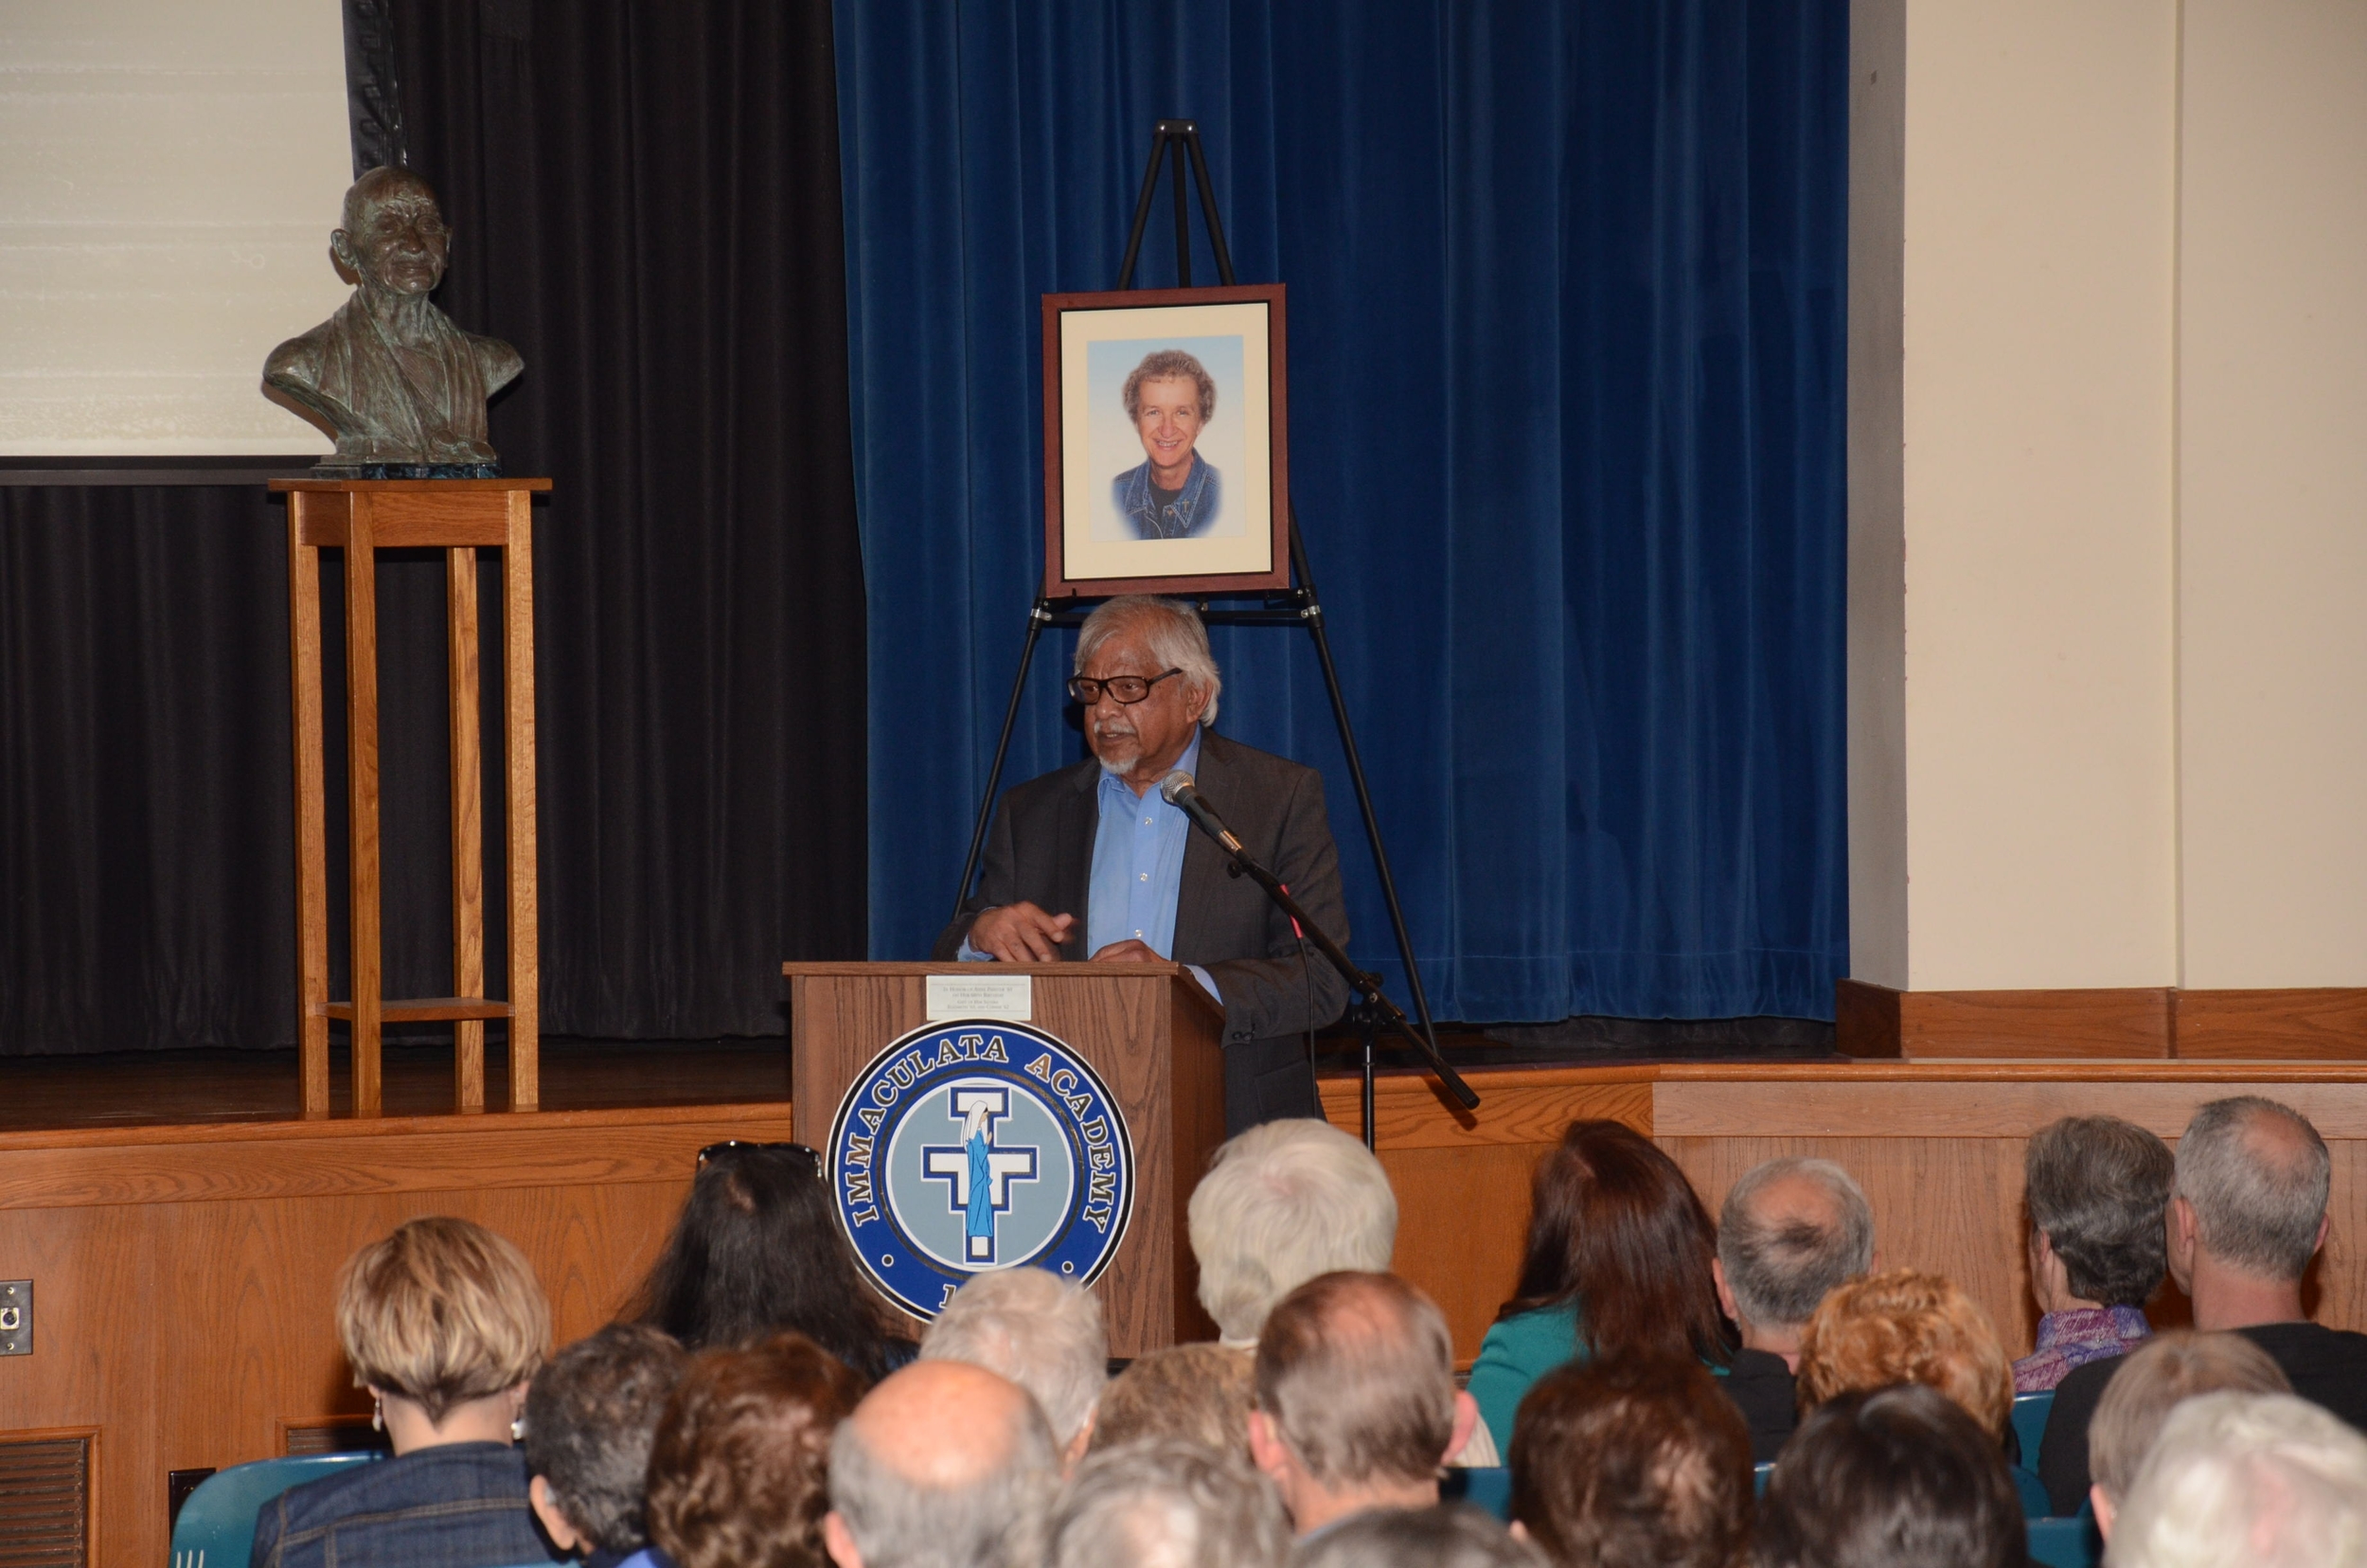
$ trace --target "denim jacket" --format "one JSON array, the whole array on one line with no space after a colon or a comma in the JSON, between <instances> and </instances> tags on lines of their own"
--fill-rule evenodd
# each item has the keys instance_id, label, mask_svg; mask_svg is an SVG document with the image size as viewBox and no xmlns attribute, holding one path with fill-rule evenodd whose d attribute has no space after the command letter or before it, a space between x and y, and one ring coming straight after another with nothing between
<instances>
[{"instance_id":1,"label":"denim jacket","mask_svg":"<svg viewBox=\"0 0 2367 1568\"><path fill-rule=\"evenodd\" d=\"M1190 471L1175 503L1163 508L1155 508L1150 484L1150 466L1148 461L1118 475L1112 485L1113 499L1119 510L1142 539L1183 539L1206 530L1218 516L1220 500L1219 472L1194 451Z\"/></svg>"},{"instance_id":2,"label":"denim jacket","mask_svg":"<svg viewBox=\"0 0 2367 1568\"><path fill-rule=\"evenodd\" d=\"M536 1524L527 1498L528 1472L523 1452L506 1445L484 1442L436 1446L296 1487L264 1506L258 1519L251 1568L500 1568L553 1560L558 1557Z\"/></svg>"}]
</instances>

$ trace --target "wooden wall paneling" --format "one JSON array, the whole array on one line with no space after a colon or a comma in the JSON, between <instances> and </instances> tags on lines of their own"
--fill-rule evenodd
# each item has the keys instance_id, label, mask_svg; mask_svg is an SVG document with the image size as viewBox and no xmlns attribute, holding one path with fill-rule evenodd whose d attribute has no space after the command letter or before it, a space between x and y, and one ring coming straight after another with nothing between
<instances>
[{"instance_id":1,"label":"wooden wall paneling","mask_svg":"<svg viewBox=\"0 0 2367 1568\"><path fill-rule=\"evenodd\" d=\"M2186 989L2161 988L2003 991L1906 991L1844 979L1837 988L1836 1048L1852 1058L2078 1060L2367 1060L2367 988Z\"/></svg>"},{"instance_id":2,"label":"wooden wall paneling","mask_svg":"<svg viewBox=\"0 0 2367 1568\"><path fill-rule=\"evenodd\" d=\"M778 1102L547 1114L521 1122L446 1116L210 1127L127 1129L0 1135L0 1210L125 1203L173 1203L466 1189L484 1186L559 1186L671 1180L700 1146L727 1137L774 1141L790 1136L791 1108Z\"/></svg>"},{"instance_id":3,"label":"wooden wall paneling","mask_svg":"<svg viewBox=\"0 0 2367 1568\"><path fill-rule=\"evenodd\" d=\"M1468 1148L1383 1148L1379 1155L1398 1200L1399 1215L1395 1269L1436 1300L1451 1328L1458 1364L1468 1364L1477 1354L1484 1335L1516 1283L1528 1218L1530 1176L1549 1144L1498 1143Z\"/></svg>"},{"instance_id":4,"label":"wooden wall paneling","mask_svg":"<svg viewBox=\"0 0 2367 1568\"><path fill-rule=\"evenodd\" d=\"M1399 1072L1379 1077L1375 1086L1377 1143L1385 1148L1476 1149L1493 1145L1539 1146L1557 1143L1573 1119L1615 1119L1647 1134L1652 1131L1653 1085L1647 1077L1630 1071L1623 1078L1602 1069L1465 1072L1483 1103L1476 1112L1466 1112L1446 1099L1427 1075ZM1318 1082L1326 1120L1351 1133L1361 1132L1361 1086L1358 1078L1326 1077Z\"/></svg>"},{"instance_id":5,"label":"wooden wall paneling","mask_svg":"<svg viewBox=\"0 0 2367 1568\"><path fill-rule=\"evenodd\" d=\"M2198 1068L2184 1071L2156 1069L2144 1076L2048 1076L2042 1071L2012 1070L2012 1076L1980 1077L1978 1067L1942 1076L1927 1069L1885 1077L1878 1069L1836 1073L1820 1079L1664 1079L1654 1096L1655 1131L1663 1135L1744 1136L1758 1135L1831 1136L1877 1131L1882 1137L2022 1137L2060 1116L2102 1113L2114 1114L2174 1140L2202 1102L2252 1093L2287 1103L2306 1115L2327 1139L2367 1137L2367 1081L2318 1079L2263 1070Z\"/></svg>"},{"instance_id":6,"label":"wooden wall paneling","mask_svg":"<svg viewBox=\"0 0 2367 1568\"><path fill-rule=\"evenodd\" d=\"M97 1428L91 1458L96 1521L90 1542L91 1562L151 1565L164 1559L163 1470L152 1425L125 1417L154 1408L161 1385L158 1338L169 1300L162 1288L173 1278L160 1264L151 1214L138 1208L0 1212L0 1256L11 1276L34 1280L34 1349L29 1356L0 1358L0 1434L62 1428ZM137 1500L146 1495L143 1482L152 1474L157 1504L153 1530L140 1516Z\"/></svg>"},{"instance_id":7,"label":"wooden wall paneling","mask_svg":"<svg viewBox=\"0 0 2367 1568\"><path fill-rule=\"evenodd\" d=\"M2331 1185L2328 1208L2330 1223L2327 1240L2305 1283L2305 1306L2314 1319L2340 1327L2367 1330L2367 1139L2329 1140Z\"/></svg>"},{"instance_id":8,"label":"wooden wall paneling","mask_svg":"<svg viewBox=\"0 0 2367 1568\"><path fill-rule=\"evenodd\" d=\"M1910 1059L2167 1059L2171 1054L2170 991L2165 988L1960 991L1912 991L1899 994L1901 1054Z\"/></svg>"},{"instance_id":9,"label":"wooden wall paneling","mask_svg":"<svg viewBox=\"0 0 2367 1568\"><path fill-rule=\"evenodd\" d=\"M2244 990L2185 989L2176 993L2176 1051L2180 1060L2367 1060L2367 987Z\"/></svg>"}]
</instances>

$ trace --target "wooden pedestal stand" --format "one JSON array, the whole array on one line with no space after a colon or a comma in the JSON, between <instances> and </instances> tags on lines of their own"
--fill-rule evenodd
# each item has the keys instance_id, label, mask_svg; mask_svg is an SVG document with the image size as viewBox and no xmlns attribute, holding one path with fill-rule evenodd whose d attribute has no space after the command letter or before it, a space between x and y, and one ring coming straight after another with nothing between
<instances>
[{"instance_id":1,"label":"wooden pedestal stand","mask_svg":"<svg viewBox=\"0 0 2367 1568\"><path fill-rule=\"evenodd\" d=\"M536 849L531 493L549 490L550 480L296 480L271 482L288 500L297 853L301 1105L307 1117L329 1114L328 1030L331 1018L350 1021L353 1115L381 1114L381 1034L384 1022L454 1021L456 1037L455 1110L484 1110L484 1020L507 1018L509 1108L528 1112L539 1103L539 960ZM454 996L393 1000L382 996L375 550L409 546L445 548L448 562L454 910ZM508 1001L484 997L483 869L476 551L483 546L504 550L503 596ZM319 553L323 546L344 550L348 751L351 999L329 1001Z\"/></svg>"}]
</instances>

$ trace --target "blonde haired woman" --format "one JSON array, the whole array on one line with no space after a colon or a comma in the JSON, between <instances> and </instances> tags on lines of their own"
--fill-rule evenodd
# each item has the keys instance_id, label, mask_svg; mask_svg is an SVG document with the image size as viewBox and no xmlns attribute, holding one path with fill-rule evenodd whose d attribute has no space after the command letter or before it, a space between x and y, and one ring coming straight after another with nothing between
<instances>
[{"instance_id":1,"label":"blonde haired woman","mask_svg":"<svg viewBox=\"0 0 2367 1568\"><path fill-rule=\"evenodd\" d=\"M549 1304L523 1253L507 1239L467 1221L436 1217L411 1221L353 1255L340 1275L336 1310L339 1336L358 1385L368 1388L396 1456L292 1489L265 1506L258 1518L252 1562L261 1568L502 1568L557 1558L532 1519L525 1462L514 1444L528 1383L552 1346Z\"/></svg>"}]
</instances>

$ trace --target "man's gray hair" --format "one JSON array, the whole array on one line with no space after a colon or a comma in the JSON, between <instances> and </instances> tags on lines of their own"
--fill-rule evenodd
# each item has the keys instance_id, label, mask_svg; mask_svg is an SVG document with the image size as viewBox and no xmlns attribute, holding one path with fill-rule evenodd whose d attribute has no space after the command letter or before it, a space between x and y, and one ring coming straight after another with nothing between
<instances>
[{"instance_id":1,"label":"man's gray hair","mask_svg":"<svg viewBox=\"0 0 2367 1568\"><path fill-rule=\"evenodd\" d=\"M2056 1256L2062 1260L2072 1295L2107 1306L2143 1307L2167 1274L2164 1218L2173 1174L2173 1158L2166 1145L2148 1130L2112 1115L2062 1117L2035 1132L2025 1149L2025 1199L2033 1229L2047 1237Z\"/></svg>"},{"instance_id":2,"label":"man's gray hair","mask_svg":"<svg viewBox=\"0 0 2367 1568\"><path fill-rule=\"evenodd\" d=\"M828 1481L830 1503L852 1537L866 1568L1035 1568L1042 1516L1058 1482L1059 1463L1049 1426L1032 1398L1016 1403L1017 1417L1003 1434L976 1433L975 1445L1000 1444L1002 1463L965 1487L936 1487L913 1480L872 1452L861 1435L859 1417L841 1422L830 1444Z\"/></svg>"},{"instance_id":3,"label":"man's gray hair","mask_svg":"<svg viewBox=\"0 0 2367 1568\"><path fill-rule=\"evenodd\" d=\"M1223 683L1204 626L1193 607L1182 600L1139 595L1112 597L1090 614L1080 630L1073 671L1081 674L1103 641L1124 630L1139 634L1160 669L1181 669L1184 680L1206 694L1207 702L1199 721L1203 726L1215 723Z\"/></svg>"},{"instance_id":4,"label":"man's gray hair","mask_svg":"<svg viewBox=\"0 0 2367 1568\"><path fill-rule=\"evenodd\" d=\"M2114 1568L2332 1568L2367 1562L2367 1439L2323 1408L2289 1395L2214 1393L2190 1398L2172 1412L2115 1520L2109 1554Z\"/></svg>"},{"instance_id":5,"label":"man's gray hair","mask_svg":"<svg viewBox=\"0 0 2367 1568\"><path fill-rule=\"evenodd\" d=\"M1188 1237L1200 1268L1198 1297L1230 1345L1254 1342L1272 1304L1307 1280L1333 1271L1385 1272L1391 1265L1397 1220L1397 1203L1379 1162L1358 1139L1318 1119L1275 1120L1249 1130L1221 1145L1188 1202Z\"/></svg>"},{"instance_id":6,"label":"man's gray hair","mask_svg":"<svg viewBox=\"0 0 2367 1568\"><path fill-rule=\"evenodd\" d=\"M2172 1328L2151 1337L2126 1358L2109 1381L2088 1426L2090 1477L2116 1506L2125 1500L2170 1415L2184 1401L2205 1393L2290 1394L2292 1384L2268 1353L2237 1331L2202 1332Z\"/></svg>"},{"instance_id":7,"label":"man's gray hair","mask_svg":"<svg viewBox=\"0 0 2367 1568\"><path fill-rule=\"evenodd\" d=\"M1297 1559L1297 1568L1545 1568L1545 1559L1532 1544L1511 1535L1493 1516L1468 1504L1410 1510L1372 1509L1351 1517L1308 1541Z\"/></svg>"},{"instance_id":8,"label":"man's gray hair","mask_svg":"<svg viewBox=\"0 0 2367 1568\"><path fill-rule=\"evenodd\" d=\"M1244 1462L1180 1438L1148 1438L1093 1453L1079 1468L1054 1506L1044 1532L1043 1568L1103 1568L1107 1563L1138 1568L1279 1568L1289 1559L1292 1539L1289 1518L1272 1484Z\"/></svg>"},{"instance_id":9,"label":"man's gray hair","mask_svg":"<svg viewBox=\"0 0 2367 1568\"><path fill-rule=\"evenodd\" d=\"M1720 1212L1717 1250L1738 1312L1747 1321L1761 1327L1785 1328L1806 1324L1826 1293L1841 1282L1870 1270L1874 1239L1874 1220L1863 1191L1844 1168L1827 1160L1784 1156L1762 1163L1745 1173L1730 1189ZM1754 1200L1771 1183L1791 1178L1805 1179L1822 1186L1829 1197L1836 1223L1821 1224L1798 1216L1771 1219L1759 1213Z\"/></svg>"},{"instance_id":10,"label":"man's gray hair","mask_svg":"<svg viewBox=\"0 0 2367 1568\"><path fill-rule=\"evenodd\" d=\"M1100 1302L1090 1291L1040 1268L1022 1267L979 1274L959 1288L926 1332L920 1345L919 1359L959 1361L993 1371L1018 1384L1036 1399L1052 1429L1056 1444L1064 1450L1090 1418L1107 1382L1108 1341Z\"/></svg>"},{"instance_id":11,"label":"man's gray hair","mask_svg":"<svg viewBox=\"0 0 2367 1568\"><path fill-rule=\"evenodd\" d=\"M2213 1101L2199 1108L2182 1134L2175 1155L2175 1191L2195 1209L2201 1242L2216 1258L2245 1272L2276 1281L2300 1280L2315 1252L2330 1192L2330 1157L2324 1142L2307 1119L2290 1108L2261 1096L2242 1096ZM2254 1133L2270 1121L2281 1121L2300 1135L2299 1156L2261 1146Z\"/></svg>"}]
</instances>

